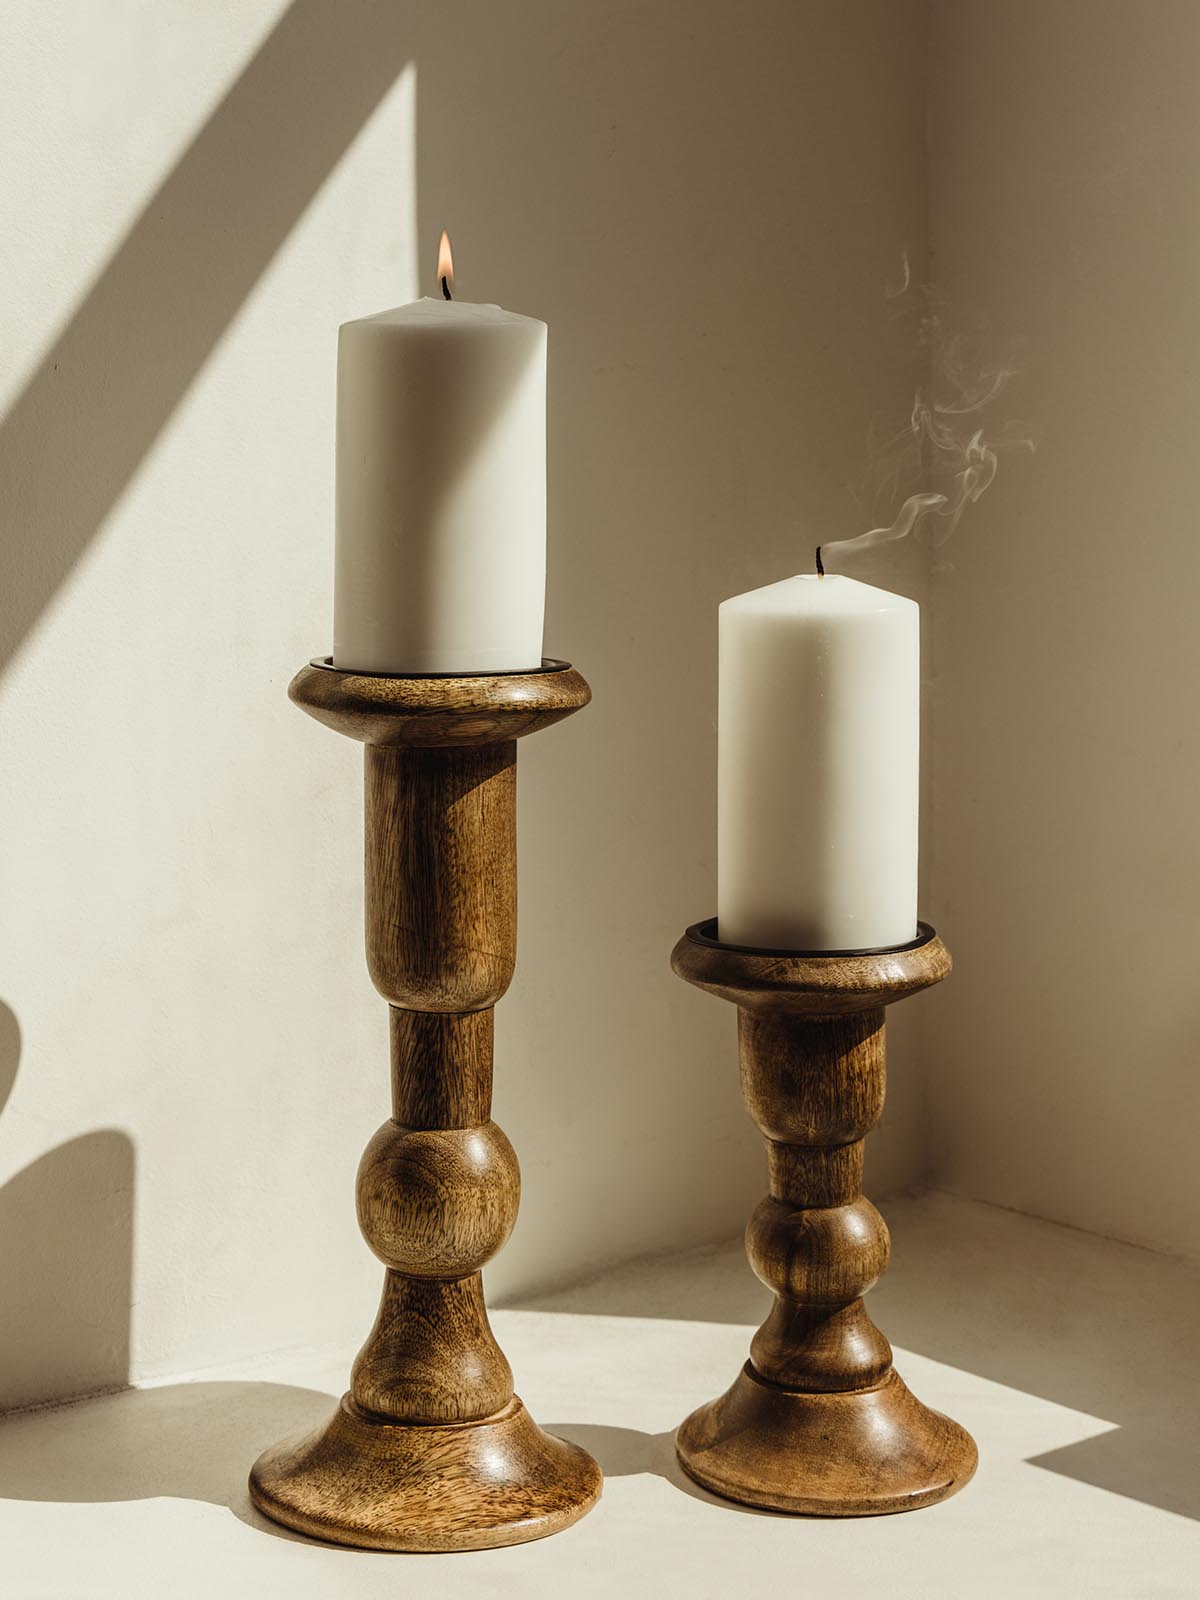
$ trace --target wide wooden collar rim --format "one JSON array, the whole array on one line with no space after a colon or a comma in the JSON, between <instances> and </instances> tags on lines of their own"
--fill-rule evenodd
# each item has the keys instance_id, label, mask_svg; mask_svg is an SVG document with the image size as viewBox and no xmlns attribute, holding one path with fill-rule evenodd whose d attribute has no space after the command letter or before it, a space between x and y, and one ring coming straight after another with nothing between
<instances>
[{"instance_id":1,"label":"wide wooden collar rim","mask_svg":"<svg viewBox=\"0 0 1200 1600\"><path fill-rule=\"evenodd\" d=\"M949 953L931 925L919 922L917 939L903 946L863 952L817 952L761 950L722 943L712 936L716 919L692 925L679 940L672 955L672 966L677 975L709 992L749 1009L780 1009L830 1015L866 1009L906 997L946 978L953 967Z\"/></svg>"},{"instance_id":2,"label":"wide wooden collar rim","mask_svg":"<svg viewBox=\"0 0 1200 1600\"><path fill-rule=\"evenodd\" d=\"M311 716L342 733L368 744L404 747L477 747L515 739L565 718L588 704L592 694L585 678L568 662L548 659L539 670L505 674L475 674L452 677L386 675L351 672L333 667L328 658L319 658L302 667L289 686L289 698Z\"/></svg>"}]
</instances>

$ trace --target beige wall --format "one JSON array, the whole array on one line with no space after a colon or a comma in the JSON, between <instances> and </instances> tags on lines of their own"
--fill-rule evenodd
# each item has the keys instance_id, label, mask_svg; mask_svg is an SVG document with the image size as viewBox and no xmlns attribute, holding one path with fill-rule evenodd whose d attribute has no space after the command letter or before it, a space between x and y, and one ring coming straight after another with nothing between
<instances>
[{"instance_id":1,"label":"beige wall","mask_svg":"<svg viewBox=\"0 0 1200 1600\"><path fill-rule=\"evenodd\" d=\"M932 268L934 279L1030 337L1033 369L1018 391L1041 443L1034 461L1016 460L946 552L950 565L935 577L934 909L959 963L927 1028L935 1180L967 1194L1162 1249L1200 1255L1200 1201L1194 1147L1200 1111L1200 936L1200 750L1196 426L1200 411L1200 94L1200 7L1186 0L1142 6L1081 0L946 1L933 7L930 80Z\"/></svg>"},{"instance_id":2,"label":"beige wall","mask_svg":"<svg viewBox=\"0 0 1200 1600\"><path fill-rule=\"evenodd\" d=\"M498 1115L520 1150L526 1184L521 1220L489 1283L502 1296L618 1256L734 1234L763 1187L761 1147L739 1107L731 1014L670 978L666 958L682 925L712 911L716 603L803 565L817 529L857 530L856 483L871 414L904 409L909 389L882 340L881 289L903 247L923 251L923 45L918 4L681 0L390 5L351 0L20 2L0 14L0 250L4 311L0 488L7 576L0 598L4 770L0 807L0 1101L0 1405L366 1332L379 1278L352 1219L352 1178L361 1148L387 1110L385 1017L361 960L360 758L286 704L288 676L329 642L334 329L339 321L410 297L441 225L453 230L463 292L546 317L551 331L551 562L547 647L581 665L597 691L591 711L531 743L521 756L522 935L518 977L498 1019ZM873 1144L875 1190L910 1180L919 1167L917 1082L899 1069L888 1125Z\"/></svg>"}]
</instances>

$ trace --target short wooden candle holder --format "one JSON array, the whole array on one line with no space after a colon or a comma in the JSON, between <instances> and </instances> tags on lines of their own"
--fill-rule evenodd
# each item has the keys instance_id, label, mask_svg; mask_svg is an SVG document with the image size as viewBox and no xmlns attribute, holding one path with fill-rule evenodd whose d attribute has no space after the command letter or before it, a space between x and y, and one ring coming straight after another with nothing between
<instances>
[{"instance_id":1,"label":"short wooden candle holder","mask_svg":"<svg viewBox=\"0 0 1200 1600\"><path fill-rule=\"evenodd\" d=\"M591 698L587 683L566 663L551 662L533 673L449 678L376 676L343 672L316 661L297 674L288 692L315 719L365 744L367 957L371 978L390 1006L393 1112L367 1146L357 1177L358 1216L365 1238L387 1269L379 1315L352 1369L350 1389L325 1427L268 1448L250 1473L251 1498L266 1516L308 1535L348 1545L403 1551L445 1551L492 1547L537 1539L571 1524L594 1504L602 1488L599 1468L582 1449L543 1433L514 1394L511 1370L488 1325L480 1269L506 1241L517 1215L520 1171L510 1142L491 1119L493 1009L513 976L516 937L515 740L578 711Z\"/></svg>"},{"instance_id":2,"label":"short wooden candle holder","mask_svg":"<svg viewBox=\"0 0 1200 1600\"><path fill-rule=\"evenodd\" d=\"M671 963L678 976L737 1006L741 1081L747 1109L767 1140L769 1193L751 1217L746 1237L750 1265L777 1301L752 1342L749 1359L727 1393L690 1414L677 1432L677 1453L690 1477L721 1496L753 1506L809 1515L858 1516L910 1510L944 1499L966 1484L977 1466L976 1445L962 1427L916 1400L893 1369L891 1347L869 1318L862 1297L887 1267L890 1240L884 1220L861 1192L864 1139L882 1112L885 1088L885 1006L941 981L952 969L948 951L926 924L913 944L888 951L845 955L755 951L718 942L713 921L691 927L675 947Z\"/></svg>"}]
</instances>

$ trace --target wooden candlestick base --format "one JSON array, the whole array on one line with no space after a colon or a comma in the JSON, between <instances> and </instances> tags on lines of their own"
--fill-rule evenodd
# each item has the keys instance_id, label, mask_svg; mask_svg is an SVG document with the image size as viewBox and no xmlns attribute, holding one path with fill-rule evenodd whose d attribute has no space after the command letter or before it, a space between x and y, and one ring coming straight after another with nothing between
<instances>
[{"instance_id":1,"label":"wooden candlestick base","mask_svg":"<svg viewBox=\"0 0 1200 1600\"><path fill-rule=\"evenodd\" d=\"M879 953L836 955L763 952L719 943L711 921L690 928L675 948L671 963L678 976L738 1006L741 1083L748 1110L768 1142L769 1193L750 1219L746 1239L751 1268L778 1298L751 1344L750 1358L726 1394L690 1414L677 1432L677 1452L684 1470L701 1485L731 1500L778 1511L829 1516L859 1516L909 1510L942 1500L966 1484L978 1463L975 1443L958 1424L917 1402L893 1369L891 1347L869 1318L862 1297L888 1265L889 1237L883 1219L861 1192L864 1139L882 1112L885 1084L884 1007L941 980L952 968L947 950L925 924L913 945Z\"/></svg>"},{"instance_id":2,"label":"wooden candlestick base","mask_svg":"<svg viewBox=\"0 0 1200 1600\"><path fill-rule=\"evenodd\" d=\"M388 1270L377 1321L352 1370L350 1390L324 1428L275 1444L256 1461L249 1480L254 1504L275 1521L324 1540L384 1550L449 1551L517 1544L556 1532L586 1513L601 1493L600 1469L581 1448L542 1433L514 1394L510 1368L489 1327L479 1270L506 1241L518 1213L519 1169L510 1142L491 1119L493 1008L512 978L516 933L515 740L576 712L591 699L586 681L564 662L530 673L452 678L374 676L344 672L315 661L294 678L288 694L309 715L366 744L366 906L368 967L376 986L390 1005L393 1112L368 1145L357 1176L358 1215L365 1239Z\"/></svg>"}]
</instances>

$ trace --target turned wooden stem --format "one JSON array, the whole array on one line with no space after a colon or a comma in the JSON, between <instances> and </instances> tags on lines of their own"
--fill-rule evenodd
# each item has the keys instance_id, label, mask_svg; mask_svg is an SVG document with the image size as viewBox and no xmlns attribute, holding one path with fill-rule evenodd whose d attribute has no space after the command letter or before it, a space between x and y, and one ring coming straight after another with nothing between
<instances>
[{"instance_id":1,"label":"turned wooden stem","mask_svg":"<svg viewBox=\"0 0 1200 1600\"><path fill-rule=\"evenodd\" d=\"M417 750L368 746L365 753L366 960L375 987L392 1005L416 1012L471 1013L492 1008L506 991L514 972L516 949L516 742L509 740L481 748Z\"/></svg>"},{"instance_id":2,"label":"turned wooden stem","mask_svg":"<svg viewBox=\"0 0 1200 1600\"><path fill-rule=\"evenodd\" d=\"M585 1451L542 1433L514 1395L512 1372L489 1327L480 1271L504 1244L516 1220L521 1180L515 1152L491 1117L493 1010L512 978L516 948L516 740L571 714L591 698L585 681L563 662L537 673L440 679L378 677L339 672L313 662L290 685L291 698L317 720L365 743L366 954L372 980L390 1007L392 1114L369 1141L357 1174L357 1213L365 1239L387 1270L378 1316L352 1370L350 1392L324 1429L265 1451L251 1474L251 1492L260 1510L292 1527L340 1542L401 1550L466 1549L521 1542L566 1526L590 1507L600 1492L600 1472Z\"/></svg>"},{"instance_id":3,"label":"turned wooden stem","mask_svg":"<svg viewBox=\"0 0 1200 1600\"><path fill-rule=\"evenodd\" d=\"M506 1136L491 1120L493 1007L511 982L516 950L515 741L480 748L415 750L369 746L365 753L367 962L373 981L391 1008L393 1112L368 1145L357 1176L358 1216L366 1241L388 1270L378 1319L352 1370L351 1395L365 1411L399 1422L473 1421L491 1416L513 1399L512 1373L492 1334L484 1305L481 1269L504 1244L516 1220L520 1188L518 1161Z\"/></svg>"},{"instance_id":4,"label":"turned wooden stem","mask_svg":"<svg viewBox=\"0 0 1200 1600\"><path fill-rule=\"evenodd\" d=\"M833 1391L868 1388L880 1382L891 1367L891 1347L871 1321L861 1297L886 1270L889 1236L881 1214L862 1196L863 1140L880 1116L884 1099L884 1013L874 1009L854 1016L822 1019L765 1014L739 1009L739 1050L742 1085L747 1108L767 1141L769 1193L752 1215L747 1232L747 1252L756 1275L776 1294L776 1304L751 1344L752 1365L764 1379L796 1390Z\"/></svg>"},{"instance_id":5,"label":"turned wooden stem","mask_svg":"<svg viewBox=\"0 0 1200 1600\"><path fill-rule=\"evenodd\" d=\"M961 1427L916 1402L893 1369L891 1345L873 1323L862 1299L888 1265L890 1242L884 1219L862 1192L864 1141L885 1105L885 1006L927 987L950 973L949 955L931 928L903 949L854 955L813 955L751 950L720 944L712 922L689 929L672 956L675 971L689 982L737 1005L741 1084L747 1109L766 1140L769 1191L747 1224L746 1245L750 1265L776 1301L751 1343L750 1361L725 1395L694 1412L680 1428L676 1445L684 1468L709 1489L752 1505L819 1515L859 1515L909 1509L943 1498L967 1481L975 1465L975 1446Z\"/></svg>"}]
</instances>

